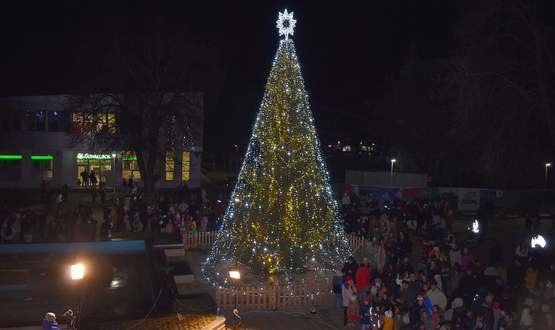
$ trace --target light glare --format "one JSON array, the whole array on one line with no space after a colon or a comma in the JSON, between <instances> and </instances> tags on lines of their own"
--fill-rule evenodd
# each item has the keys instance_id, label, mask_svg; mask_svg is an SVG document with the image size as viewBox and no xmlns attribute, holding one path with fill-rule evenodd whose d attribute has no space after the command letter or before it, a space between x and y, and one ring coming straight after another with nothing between
<instances>
[{"instance_id":1,"label":"light glare","mask_svg":"<svg viewBox=\"0 0 555 330\"><path fill-rule=\"evenodd\" d=\"M547 243L545 239L542 235L537 235L539 236L533 237L531 239L531 246L532 248L536 248L538 246L544 249Z\"/></svg>"},{"instance_id":2,"label":"light glare","mask_svg":"<svg viewBox=\"0 0 555 330\"><path fill-rule=\"evenodd\" d=\"M235 279L239 279L241 278L240 273L239 271L229 271L229 274L230 278Z\"/></svg>"},{"instance_id":3,"label":"light glare","mask_svg":"<svg viewBox=\"0 0 555 330\"><path fill-rule=\"evenodd\" d=\"M74 280L80 280L84 278L85 274L85 267L82 263L79 263L71 265L70 270L71 279Z\"/></svg>"}]
</instances>

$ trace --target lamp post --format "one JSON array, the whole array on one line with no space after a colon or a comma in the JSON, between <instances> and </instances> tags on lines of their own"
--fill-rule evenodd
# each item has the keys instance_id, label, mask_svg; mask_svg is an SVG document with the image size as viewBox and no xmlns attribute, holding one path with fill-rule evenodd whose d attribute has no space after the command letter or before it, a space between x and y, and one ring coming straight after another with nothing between
<instances>
[{"instance_id":1,"label":"lamp post","mask_svg":"<svg viewBox=\"0 0 555 330\"><path fill-rule=\"evenodd\" d=\"M233 286L233 290L235 298L235 306L233 310L233 314L237 319L236 318L237 323L236 326L240 328L241 322L241 318L238 311L237 306L238 301L236 284L238 283L241 278L241 274L239 270L229 270L229 276L231 280Z\"/></svg>"},{"instance_id":2,"label":"lamp post","mask_svg":"<svg viewBox=\"0 0 555 330\"><path fill-rule=\"evenodd\" d=\"M390 169L390 176L391 184L393 184L393 174L394 164L396 163L396 159L394 158L393 157L390 161L391 164Z\"/></svg>"},{"instance_id":3,"label":"lamp post","mask_svg":"<svg viewBox=\"0 0 555 330\"><path fill-rule=\"evenodd\" d=\"M80 319L82 311L81 310L82 283L80 283L84 278L86 274L86 266L82 263L78 262L70 266L70 276L71 280L75 282L78 287L78 309L76 313L71 310L69 310L64 314L70 318L70 329L77 329Z\"/></svg>"},{"instance_id":4,"label":"lamp post","mask_svg":"<svg viewBox=\"0 0 555 330\"><path fill-rule=\"evenodd\" d=\"M548 168L551 167L552 164L550 162L546 162L548 163L545 163L545 168L544 185L544 189L547 189L547 184L548 172Z\"/></svg>"},{"instance_id":5,"label":"lamp post","mask_svg":"<svg viewBox=\"0 0 555 330\"><path fill-rule=\"evenodd\" d=\"M115 170L116 160L117 155L114 151L112 154L112 179L113 191L114 195L116 191L116 168Z\"/></svg>"}]
</instances>

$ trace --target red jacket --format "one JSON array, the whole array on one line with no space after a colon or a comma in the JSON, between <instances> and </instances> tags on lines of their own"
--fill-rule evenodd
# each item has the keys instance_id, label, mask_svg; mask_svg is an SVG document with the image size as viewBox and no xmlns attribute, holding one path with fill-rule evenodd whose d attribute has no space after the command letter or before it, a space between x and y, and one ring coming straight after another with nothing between
<instances>
[{"instance_id":1,"label":"red jacket","mask_svg":"<svg viewBox=\"0 0 555 330\"><path fill-rule=\"evenodd\" d=\"M356 272L355 277L355 282L356 288L360 290L362 288L368 288L370 283L371 277L370 270L366 267L359 267Z\"/></svg>"}]
</instances>

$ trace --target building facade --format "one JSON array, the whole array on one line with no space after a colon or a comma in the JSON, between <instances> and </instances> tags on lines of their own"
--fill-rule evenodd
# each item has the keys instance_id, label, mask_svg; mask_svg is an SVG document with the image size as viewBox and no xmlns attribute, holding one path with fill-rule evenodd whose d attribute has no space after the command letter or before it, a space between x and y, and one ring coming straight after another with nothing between
<instances>
[{"instance_id":1,"label":"building facade","mask_svg":"<svg viewBox=\"0 0 555 330\"><path fill-rule=\"evenodd\" d=\"M70 187L86 186L83 173L94 172L97 179L107 187L121 184L123 180L133 179L134 183L140 183L141 176L136 156L130 150L108 150L95 148L82 142L76 143L75 134L88 134L80 131L85 121L89 120L86 113L71 111L69 95L48 95L46 96L24 96L0 98L0 110L2 114L0 121L0 188L39 188L43 181L48 181L51 187L60 187L66 184ZM195 135L173 151L167 154L161 170L161 177L157 184L157 188L171 188L183 185L193 188L200 188L202 145L202 93L190 93L191 97L198 101L201 116L194 116L195 122L190 123L195 129ZM116 116L112 113L106 113L104 119L98 123L109 130L116 129Z\"/></svg>"}]
</instances>

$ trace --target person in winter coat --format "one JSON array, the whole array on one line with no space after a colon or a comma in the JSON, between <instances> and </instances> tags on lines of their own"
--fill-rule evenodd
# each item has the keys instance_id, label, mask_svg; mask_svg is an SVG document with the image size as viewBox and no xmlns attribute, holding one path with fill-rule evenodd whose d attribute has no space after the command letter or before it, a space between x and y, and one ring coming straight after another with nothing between
<instances>
[{"instance_id":1,"label":"person in winter coat","mask_svg":"<svg viewBox=\"0 0 555 330\"><path fill-rule=\"evenodd\" d=\"M430 290L427 291L427 296L430 300L433 306L436 305L443 311L446 308L447 304L447 298L443 292L439 289L436 282L432 282Z\"/></svg>"},{"instance_id":2,"label":"person in winter coat","mask_svg":"<svg viewBox=\"0 0 555 330\"><path fill-rule=\"evenodd\" d=\"M409 311L410 315L410 324L416 327L422 324L427 325L430 320L431 313L429 313L427 305L432 305L429 302L429 298L425 297L424 294L419 294L417 298L415 303L411 306ZM428 300L428 303L425 301ZM431 306L430 309L431 311Z\"/></svg>"},{"instance_id":3,"label":"person in winter coat","mask_svg":"<svg viewBox=\"0 0 555 330\"><path fill-rule=\"evenodd\" d=\"M520 322L520 326L525 329L527 329L532 326L534 322L531 311L530 307L524 307L521 313Z\"/></svg>"},{"instance_id":4,"label":"person in winter coat","mask_svg":"<svg viewBox=\"0 0 555 330\"><path fill-rule=\"evenodd\" d=\"M391 310L387 310L384 314L383 325L383 330L393 330L394 328L394 322L393 313Z\"/></svg>"},{"instance_id":5,"label":"person in winter coat","mask_svg":"<svg viewBox=\"0 0 555 330\"><path fill-rule=\"evenodd\" d=\"M454 243L453 244L450 249L449 254L449 259L451 268L452 267L456 264L460 265L462 256L460 248Z\"/></svg>"},{"instance_id":6,"label":"person in winter coat","mask_svg":"<svg viewBox=\"0 0 555 330\"><path fill-rule=\"evenodd\" d=\"M371 275L370 271L366 264L362 263L358 268L355 275L355 282L357 290L359 293L359 297L361 301L363 300L365 296L368 291L370 285Z\"/></svg>"},{"instance_id":7,"label":"person in winter coat","mask_svg":"<svg viewBox=\"0 0 555 330\"><path fill-rule=\"evenodd\" d=\"M365 297L365 299L363 299L363 303L361 303L360 308L360 318L361 330L369 330L371 325L370 326L371 318L371 305L370 305L368 297Z\"/></svg>"},{"instance_id":8,"label":"person in winter coat","mask_svg":"<svg viewBox=\"0 0 555 330\"><path fill-rule=\"evenodd\" d=\"M351 297L352 297L354 293L356 296L356 288L353 284L351 279L347 279L344 284L342 288L342 298L344 314L344 325L347 325L347 310L349 306L351 301Z\"/></svg>"},{"instance_id":9,"label":"person in winter coat","mask_svg":"<svg viewBox=\"0 0 555 330\"><path fill-rule=\"evenodd\" d=\"M56 317L54 313L49 312L49 313L46 314L45 317L42 322L42 330L58 330L60 329L57 322L56 321Z\"/></svg>"},{"instance_id":10,"label":"person in winter coat","mask_svg":"<svg viewBox=\"0 0 555 330\"><path fill-rule=\"evenodd\" d=\"M333 284L334 304L335 307L343 307L342 298L343 276L343 274L339 271L337 271L333 278L332 282Z\"/></svg>"},{"instance_id":11,"label":"person in winter coat","mask_svg":"<svg viewBox=\"0 0 555 330\"><path fill-rule=\"evenodd\" d=\"M348 326L351 327L355 327L358 322L359 318L359 303L356 292L355 290L350 298L349 304L347 308L347 316Z\"/></svg>"}]
</instances>

